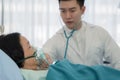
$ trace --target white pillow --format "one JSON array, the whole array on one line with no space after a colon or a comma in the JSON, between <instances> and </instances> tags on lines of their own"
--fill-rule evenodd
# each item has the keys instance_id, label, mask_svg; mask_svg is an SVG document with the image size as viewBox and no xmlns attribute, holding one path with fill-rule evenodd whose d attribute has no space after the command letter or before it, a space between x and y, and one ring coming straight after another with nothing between
<instances>
[{"instance_id":1,"label":"white pillow","mask_svg":"<svg viewBox=\"0 0 120 80\"><path fill-rule=\"evenodd\" d=\"M5 54L0 48L0 80L23 80L23 77L20 71L20 70L14 61L7 55L6 56L6 52Z\"/></svg>"},{"instance_id":2,"label":"white pillow","mask_svg":"<svg viewBox=\"0 0 120 80\"><path fill-rule=\"evenodd\" d=\"M46 80L46 77L48 70L31 70L25 69L21 69L21 71L25 80Z\"/></svg>"}]
</instances>

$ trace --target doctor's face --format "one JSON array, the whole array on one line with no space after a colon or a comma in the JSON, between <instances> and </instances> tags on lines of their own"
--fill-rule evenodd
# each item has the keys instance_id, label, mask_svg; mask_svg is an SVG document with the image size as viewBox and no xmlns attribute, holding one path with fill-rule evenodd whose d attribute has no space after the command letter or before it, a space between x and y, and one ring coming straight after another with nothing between
<instances>
[{"instance_id":1,"label":"doctor's face","mask_svg":"<svg viewBox=\"0 0 120 80\"><path fill-rule=\"evenodd\" d=\"M59 6L60 10L60 14L62 18L63 21L69 29L74 29L74 26L78 24L80 22L81 18L82 14L83 15L85 8L84 6L80 7L76 0L70 0L68 1L60 1ZM77 27L80 28L80 26Z\"/></svg>"}]
</instances>

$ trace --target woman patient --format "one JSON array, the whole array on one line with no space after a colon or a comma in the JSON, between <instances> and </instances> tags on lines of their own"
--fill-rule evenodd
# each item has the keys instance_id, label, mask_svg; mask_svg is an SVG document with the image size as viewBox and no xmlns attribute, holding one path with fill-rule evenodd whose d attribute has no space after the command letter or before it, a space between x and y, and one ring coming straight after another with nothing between
<instances>
[{"instance_id":1,"label":"woman patient","mask_svg":"<svg viewBox=\"0 0 120 80\"><path fill-rule=\"evenodd\" d=\"M40 62L36 59L35 52L36 50L32 47L27 39L19 33L12 33L5 35L1 35L0 38L0 49L2 50L9 56L13 59L18 66L19 68L30 69L34 70L41 69L46 69L52 61L48 54L45 54L46 59L48 63L45 62L45 60L42 60L41 64L37 63Z\"/></svg>"}]
</instances>

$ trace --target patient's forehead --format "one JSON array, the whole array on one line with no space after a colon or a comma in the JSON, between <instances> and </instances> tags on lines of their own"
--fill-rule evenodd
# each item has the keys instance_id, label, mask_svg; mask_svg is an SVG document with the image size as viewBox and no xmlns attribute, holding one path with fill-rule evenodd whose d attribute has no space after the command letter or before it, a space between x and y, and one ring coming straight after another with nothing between
<instances>
[{"instance_id":1,"label":"patient's forehead","mask_svg":"<svg viewBox=\"0 0 120 80\"><path fill-rule=\"evenodd\" d=\"M28 43L30 42L26 39L27 38L21 35L20 37L20 41L21 45L26 45L24 44Z\"/></svg>"}]
</instances>

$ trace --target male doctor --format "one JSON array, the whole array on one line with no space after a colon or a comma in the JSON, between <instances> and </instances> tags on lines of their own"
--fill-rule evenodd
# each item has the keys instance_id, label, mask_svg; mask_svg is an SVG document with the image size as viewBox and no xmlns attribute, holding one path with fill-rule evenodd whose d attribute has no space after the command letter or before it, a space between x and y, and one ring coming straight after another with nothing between
<instances>
[{"instance_id":1,"label":"male doctor","mask_svg":"<svg viewBox=\"0 0 120 80\"><path fill-rule=\"evenodd\" d=\"M59 6L60 14L65 25L50 39L43 45L43 51L46 53L50 54L51 57L55 60L59 60L64 58L66 52L66 58L73 63L80 64L89 65L87 66L98 65L103 65L105 61L105 63L109 64L109 66L118 69L120 69L120 49L119 47L108 33L107 31L100 27L96 25L90 24L84 21L82 21L81 17L84 13L85 11L84 0L58 0L59 2ZM66 49L66 45L68 44L68 47ZM67 42L68 40L68 43Z\"/></svg>"}]
</instances>

